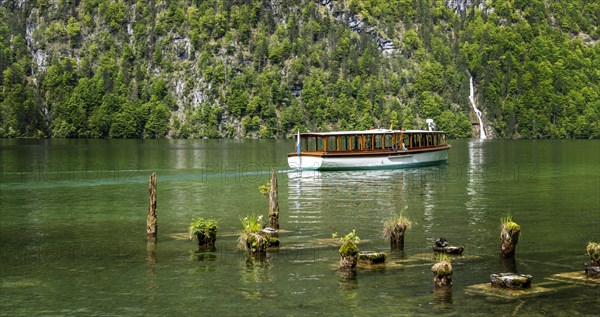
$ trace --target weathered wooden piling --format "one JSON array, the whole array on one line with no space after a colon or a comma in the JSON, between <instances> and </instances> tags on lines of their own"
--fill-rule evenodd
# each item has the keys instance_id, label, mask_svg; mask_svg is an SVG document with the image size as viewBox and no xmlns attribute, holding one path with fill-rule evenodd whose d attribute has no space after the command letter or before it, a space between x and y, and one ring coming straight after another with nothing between
<instances>
[{"instance_id":1,"label":"weathered wooden piling","mask_svg":"<svg viewBox=\"0 0 600 317\"><path fill-rule=\"evenodd\" d=\"M411 223L409 219L402 214L399 215L387 220L384 224L384 237L390 239L390 246L392 250L404 250L404 240L405 232L411 228Z\"/></svg>"},{"instance_id":2,"label":"weathered wooden piling","mask_svg":"<svg viewBox=\"0 0 600 317\"><path fill-rule=\"evenodd\" d=\"M278 191L277 178L276 174L274 170L272 170L271 179L271 187L269 193L269 228L275 230L279 230L279 212Z\"/></svg>"},{"instance_id":3,"label":"weathered wooden piling","mask_svg":"<svg viewBox=\"0 0 600 317\"><path fill-rule=\"evenodd\" d=\"M340 269L345 270L355 270L357 265L358 259L359 250L356 244L361 240L356 234L354 229L352 232L339 239L342 245L339 249L340 259L339 263Z\"/></svg>"},{"instance_id":4,"label":"weathered wooden piling","mask_svg":"<svg viewBox=\"0 0 600 317\"><path fill-rule=\"evenodd\" d=\"M340 256L340 260L339 264L341 269L351 270L355 270L358 260L358 256L359 250L353 242L348 241L341 246L339 250Z\"/></svg>"},{"instance_id":5,"label":"weathered wooden piling","mask_svg":"<svg viewBox=\"0 0 600 317\"><path fill-rule=\"evenodd\" d=\"M147 220L147 241L151 242L155 242L157 237L157 222L156 209L157 205L156 196L156 173L152 173L150 177L149 184L149 204Z\"/></svg>"},{"instance_id":6,"label":"weathered wooden piling","mask_svg":"<svg viewBox=\"0 0 600 317\"><path fill-rule=\"evenodd\" d=\"M434 287L448 287L452 286L452 277L453 271L451 263L447 256L443 255L438 257L438 262L433 265L431 269L433 273L434 277Z\"/></svg>"},{"instance_id":7,"label":"weathered wooden piling","mask_svg":"<svg viewBox=\"0 0 600 317\"><path fill-rule=\"evenodd\" d=\"M513 257L515 254L516 246L518 242L520 231L520 227L517 223L513 222L510 216L505 219L501 222L500 244L501 254L505 257Z\"/></svg>"}]
</instances>

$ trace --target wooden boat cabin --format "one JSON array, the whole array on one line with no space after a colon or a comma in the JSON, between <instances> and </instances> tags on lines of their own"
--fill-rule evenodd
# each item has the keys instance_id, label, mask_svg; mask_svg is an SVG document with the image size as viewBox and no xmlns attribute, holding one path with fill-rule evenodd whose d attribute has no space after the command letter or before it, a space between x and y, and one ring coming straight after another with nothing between
<instances>
[{"instance_id":1,"label":"wooden boat cabin","mask_svg":"<svg viewBox=\"0 0 600 317\"><path fill-rule=\"evenodd\" d=\"M406 131L377 129L373 130L314 133L303 133L295 136L295 152L288 154L288 163L292 169L336 170L351 169L364 169L397 168L437 164L447 161L447 152L450 147L446 133L441 131L411 130Z\"/></svg>"}]
</instances>

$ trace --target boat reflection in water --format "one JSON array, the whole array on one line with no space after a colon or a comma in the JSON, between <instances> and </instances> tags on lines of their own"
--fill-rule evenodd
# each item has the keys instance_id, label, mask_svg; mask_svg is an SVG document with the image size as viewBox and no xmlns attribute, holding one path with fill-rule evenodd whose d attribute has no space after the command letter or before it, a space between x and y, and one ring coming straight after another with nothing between
<instances>
[{"instance_id":1,"label":"boat reflection in water","mask_svg":"<svg viewBox=\"0 0 600 317\"><path fill-rule=\"evenodd\" d=\"M437 166L418 168L387 170L331 171L322 172L313 170L288 172L288 201L290 222L298 224L299 230L305 234L326 238L334 232L356 229L360 236L369 239L381 240L383 221L402 211L426 229L428 235L435 231L432 227L438 207L437 197L446 190L446 185L439 180L447 176L448 166L444 164ZM427 241L421 239L413 241Z\"/></svg>"}]
</instances>

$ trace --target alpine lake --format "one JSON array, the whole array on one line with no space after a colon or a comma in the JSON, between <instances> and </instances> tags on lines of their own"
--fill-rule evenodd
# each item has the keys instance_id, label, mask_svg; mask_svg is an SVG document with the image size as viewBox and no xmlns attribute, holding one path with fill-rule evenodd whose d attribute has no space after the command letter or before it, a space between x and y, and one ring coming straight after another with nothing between
<instances>
[{"instance_id":1,"label":"alpine lake","mask_svg":"<svg viewBox=\"0 0 600 317\"><path fill-rule=\"evenodd\" d=\"M595 316L600 312L600 283L556 278L559 273L582 272L589 261L585 248L589 241L600 241L600 140L484 140L452 140L447 165L397 170L329 172L289 171L286 154L294 150L293 140L73 140L1 139L0 146L0 316L179 316L202 315L286 316L329 315L379 316L448 315L516 315ZM269 250L266 257L258 260L235 247L241 228L240 218L255 214L267 217L268 201L257 189L269 181L271 169L277 170L280 213L280 247ZM503 271L499 255L499 221L509 213L522 228L514 262L519 273L533 275L532 291L521 293L477 287L490 282L490 274ZM388 253L386 265L360 266L353 277L339 272L339 239L332 239L333 232L342 236L354 229L360 238L359 249ZM432 246L439 237L466 248L462 257L452 258L453 285L450 291L435 291L431 269L434 260ZM197 252L198 244L187 239L187 229L193 217L213 217L220 220L215 252ZM382 237L383 221L401 212L412 220L412 227L406 234L404 252L390 251L390 243ZM146 244L145 228L148 206L148 181L152 171L157 173L157 202L158 236L156 245Z\"/></svg>"}]
</instances>

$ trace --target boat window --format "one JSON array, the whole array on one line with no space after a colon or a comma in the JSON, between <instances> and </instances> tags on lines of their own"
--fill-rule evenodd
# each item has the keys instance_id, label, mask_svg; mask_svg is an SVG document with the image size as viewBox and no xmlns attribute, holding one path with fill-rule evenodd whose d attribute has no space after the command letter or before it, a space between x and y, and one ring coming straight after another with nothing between
<instances>
[{"instance_id":1,"label":"boat window","mask_svg":"<svg viewBox=\"0 0 600 317\"><path fill-rule=\"evenodd\" d=\"M382 149L383 147L383 136L381 135L375 135L375 149Z\"/></svg>"},{"instance_id":2,"label":"boat window","mask_svg":"<svg viewBox=\"0 0 600 317\"><path fill-rule=\"evenodd\" d=\"M306 137L301 139L301 149L305 151L316 151L316 138L312 137Z\"/></svg>"},{"instance_id":3,"label":"boat window","mask_svg":"<svg viewBox=\"0 0 600 317\"><path fill-rule=\"evenodd\" d=\"M340 136L339 139L340 144L339 146L339 150L342 151L347 151L349 146L348 141L349 143L349 137L347 136Z\"/></svg>"},{"instance_id":4,"label":"boat window","mask_svg":"<svg viewBox=\"0 0 600 317\"><path fill-rule=\"evenodd\" d=\"M372 143L373 135L366 135L365 138L365 148L362 150L371 150L372 148Z\"/></svg>"},{"instance_id":5,"label":"boat window","mask_svg":"<svg viewBox=\"0 0 600 317\"><path fill-rule=\"evenodd\" d=\"M323 151L325 150L324 145L325 142L323 141L326 140L322 137L317 137L316 140L316 151Z\"/></svg>"},{"instance_id":6,"label":"boat window","mask_svg":"<svg viewBox=\"0 0 600 317\"><path fill-rule=\"evenodd\" d=\"M354 150L358 150L359 151L363 149L362 147L363 137L362 135L355 135L354 138Z\"/></svg>"},{"instance_id":7,"label":"boat window","mask_svg":"<svg viewBox=\"0 0 600 317\"><path fill-rule=\"evenodd\" d=\"M392 134L386 134L385 136L384 147L387 149L391 149L392 147Z\"/></svg>"},{"instance_id":8,"label":"boat window","mask_svg":"<svg viewBox=\"0 0 600 317\"><path fill-rule=\"evenodd\" d=\"M337 138L334 136L330 136L328 137L327 138L327 151L336 151L337 149Z\"/></svg>"}]
</instances>

